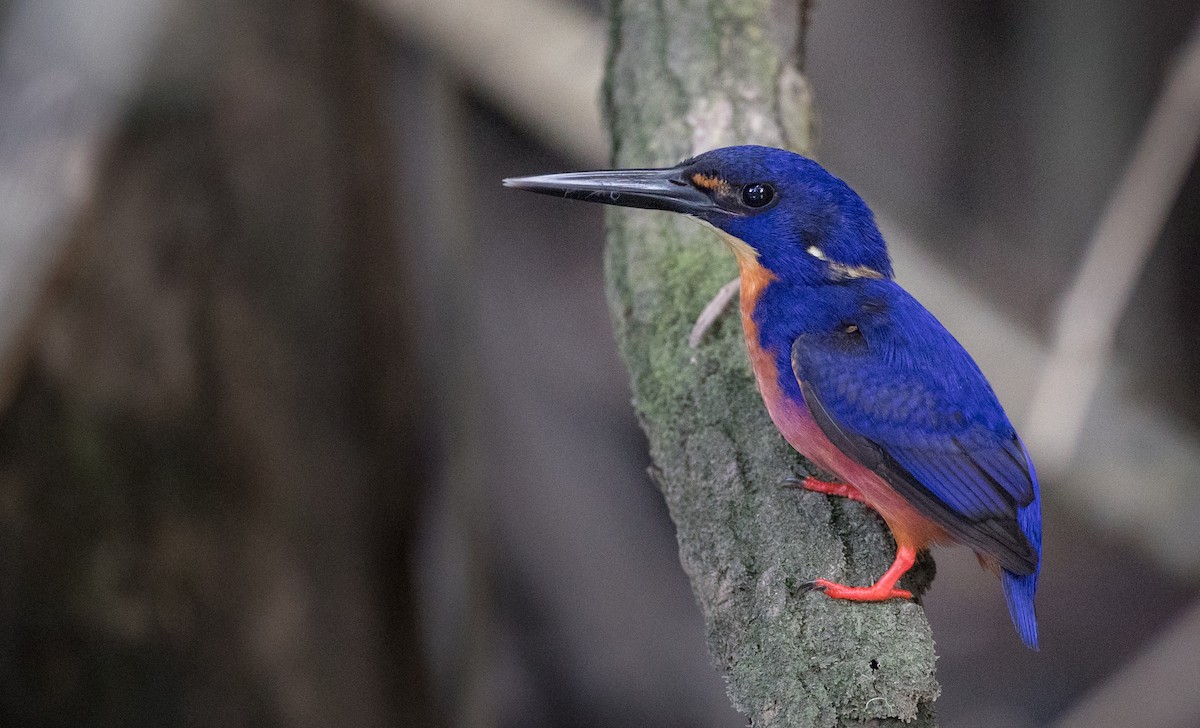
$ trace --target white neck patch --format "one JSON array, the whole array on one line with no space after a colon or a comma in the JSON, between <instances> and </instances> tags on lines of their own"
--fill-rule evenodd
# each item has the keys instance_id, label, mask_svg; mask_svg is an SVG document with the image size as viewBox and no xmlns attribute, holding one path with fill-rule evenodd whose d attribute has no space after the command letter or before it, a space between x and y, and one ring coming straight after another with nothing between
<instances>
[{"instance_id":1,"label":"white neck patch","mask_svg":"<svg viewBox=\"0 0 1200 728\"><path fill-rule=\"evenodd\" d=\"M882 279L886 277L880 272L865 266L853 266L841 263L830 261L823 251L814 245L805 249L808 254L817 259L827 263L831 279Z\"/></svg>"}]
</instances>

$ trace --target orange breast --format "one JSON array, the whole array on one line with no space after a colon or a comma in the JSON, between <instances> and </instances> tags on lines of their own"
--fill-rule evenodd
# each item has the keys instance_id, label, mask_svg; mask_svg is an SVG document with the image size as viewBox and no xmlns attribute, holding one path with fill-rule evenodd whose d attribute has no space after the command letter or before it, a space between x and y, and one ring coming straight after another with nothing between
<instances>
[{"instance_id":1,"label":"orange breast","mask_svg":"<svg viewBox=\"0 0 1200 728\"><path fill-rule=\"evenodd\" d=\"M752 314L764 290L776 277L759 263L755 257L738 255L741 274L740 304L742 321L749 357L759 390L773 422L787 441L799 452L818 466L858 489L868 503L881 514L893 532L898 545L922 549L931 543L949 541L946 532L924 516L905 500L878 475L854 461L834 445L819 427L805 403L785 394L779 384L779 364L781 352L767 351L762 346L757 325ZM791 359L789 351L784 359Z\"/></svg>"}]
</instances>

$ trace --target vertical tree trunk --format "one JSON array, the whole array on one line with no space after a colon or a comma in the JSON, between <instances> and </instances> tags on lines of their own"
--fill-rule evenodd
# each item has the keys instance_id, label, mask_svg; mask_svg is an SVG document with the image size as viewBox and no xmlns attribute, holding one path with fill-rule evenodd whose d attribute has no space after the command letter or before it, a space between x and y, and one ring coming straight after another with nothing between
<instances>
[{"instance_id":1,"label":"vertical tree trunk","mask_svg":"<svg viewBox=\"0 0 1200 728\"><path fill-rule=\"evenodd\" d=\"M631 370L638 414L649 437L656 476L677 527L681 559L706 618L712 655L728 671L730 699L757 726L934 725L932 704L938 693L930 630L919 605L909 602L851 604L797 591L797 584L820 576L868 585L888 567L895 548L881 520L859 504L781 488L784 477L811 467L792 452L769 421L749 371L737 317L725 315L696 351L687 346L689 328L707 300L736 273L734 263L713 235L679 216L618 210L611 212L607 259L611 305L622 352ZM810 151L811 108L796 54L781 49L800 48L806 2L784 6L763 0L613 2L609 65L605 93L616 167L665 166L707 149L737 143L757 143ZM928 558L907 584L922 591L933 576Z\"/></svg>"}]
</instances>

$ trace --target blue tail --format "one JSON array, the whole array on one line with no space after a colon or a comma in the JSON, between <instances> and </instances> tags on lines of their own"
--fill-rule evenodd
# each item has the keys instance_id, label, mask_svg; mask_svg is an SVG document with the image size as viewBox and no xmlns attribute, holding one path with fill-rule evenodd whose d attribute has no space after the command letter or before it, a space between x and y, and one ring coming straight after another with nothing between
<instances>
[{"instance_id":1,"label":"blue tail","mask_svg":"<svg viewBox=\"0 0 1200 728\"><path fill-rule=\"evenodd\" d=\"M1038 634L1034 600L1040 571L1042 538L1040 495L1037 477L1027 451L1025 455L1033 485L1034 498L1029 504L1018 511L1017 519L1020 529L1033 547L1038 559L1037 567L1030 575L1018 575L1008 571L1002 571L1001 578L1004 593L1011 618L1023 642L1032 649L1038 649Z\"/></svg>"}]
</instances>

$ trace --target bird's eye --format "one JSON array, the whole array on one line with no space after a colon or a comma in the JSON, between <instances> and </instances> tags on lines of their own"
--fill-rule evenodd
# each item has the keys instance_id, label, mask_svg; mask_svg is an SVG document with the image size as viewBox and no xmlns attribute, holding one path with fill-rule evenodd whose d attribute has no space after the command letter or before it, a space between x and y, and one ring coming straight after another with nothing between
<instances>
[{"instance_id":1,"label":"bird's eye","mask_svg":"<svg viewBox=\"0 0 1200 728\"><path fill-rule=\"evenodd\" d=\"M742 188L741 197L743 203L749 207L754 208L760 208L768 204L774 199L775 193L774 189L768 184L762 183L753 183L747 185Z\"/></svg>"}]
</instances>

